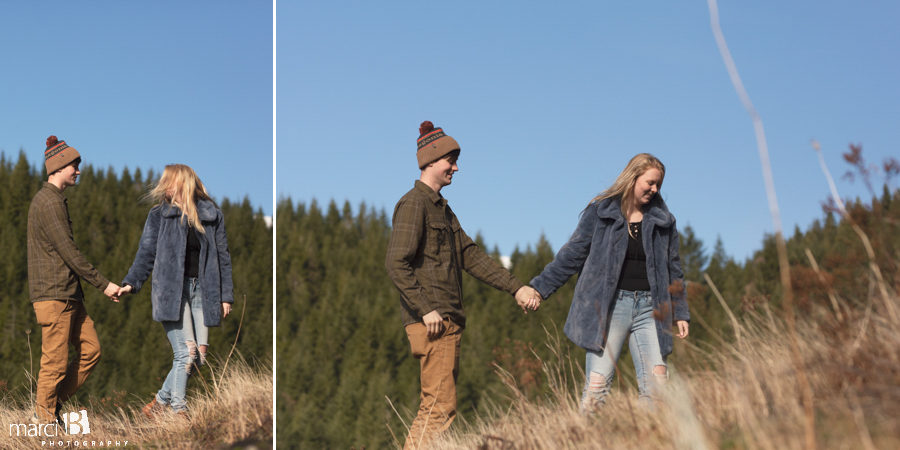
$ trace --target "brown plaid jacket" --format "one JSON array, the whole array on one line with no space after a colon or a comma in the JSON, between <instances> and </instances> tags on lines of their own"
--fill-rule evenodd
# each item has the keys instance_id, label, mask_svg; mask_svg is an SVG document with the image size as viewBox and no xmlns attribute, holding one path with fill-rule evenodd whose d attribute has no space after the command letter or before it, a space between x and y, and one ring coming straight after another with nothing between
<instances>
[{"instance_id":1,"label":"brown plaid jacket","mask_svg":"<svg viewBox=\"0 0 900 450\"><path fill-rule=\"evenodd\" d=\"M52 184L45 182L42 188L34 197L29 207L27 230L28 273L30 296L32 302L48 300L83 300L84 295L80 283L80 276L99 289L104 290L109 283L86 259L75 246L66 200L61 190Z\"/></svg>"},{"instance_id":2,"label":"brown plaid jacket","mask_svg":"<svg viewBox=\"0 0 900 450\"><path fill-rule=\"evenodd\" d=\"M462 300L462 270L495 288L514 294L523 284L486 253L465 233L445 199L425 184L417 180L413 188L400 199L395 208L392 221L392 232L386 258L386 266L388 274L401 294L402 318L405 325L422 321L422 316L434 310L462 327L466 326Z\"/></svg>"}]
</instances>

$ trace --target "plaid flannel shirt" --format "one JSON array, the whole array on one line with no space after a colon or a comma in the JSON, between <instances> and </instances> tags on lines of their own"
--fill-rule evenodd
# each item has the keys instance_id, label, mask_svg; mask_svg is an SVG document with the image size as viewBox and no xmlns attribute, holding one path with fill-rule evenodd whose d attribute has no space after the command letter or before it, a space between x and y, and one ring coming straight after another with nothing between
<instances>
[{"instance_id":1,"label":"plaid flannel shirt","mask_svg":"<svg viewBox=\"0 0 900 450\"><path fill-rule=\"evenodd\" d=\"M466 326L462 300L462 270L493 287L513 295L523 284L480 248L464 231L444 198L422 182L417 180L413 188L398 201L393 214L391 239L387 250L386 265L388 274L401 294L402 316L404 325L423 321L422 316L434 310L462 327Z\"/></svg>"},{"instance_id":2,"label":"plaid flannel shirt","mask_svg":"<svg viewBox=\"0 0 900 450\"><path fill-rule=\"evenodd\" d=\"M27 234L28 276L31 302L50 300L71 300L82 301L84 297L79 278L83 278L99 289L104 290L109 283L83 256L75 244L66 199L59 188L50 183L45 182L42 188L34 197L30 205L28 216Z\"/></svg>"}]
</instances>

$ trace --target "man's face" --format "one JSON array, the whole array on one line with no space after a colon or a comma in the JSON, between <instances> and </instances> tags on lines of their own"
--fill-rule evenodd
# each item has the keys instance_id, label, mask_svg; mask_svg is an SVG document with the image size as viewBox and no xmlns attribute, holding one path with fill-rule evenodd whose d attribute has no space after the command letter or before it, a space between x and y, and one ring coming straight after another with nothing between
<instances>
[{"instance_id":1,"label":"man's face","mask_svg":"<svg viewBox=\"0 0 900 450\"><path fill-rule=\"evenodd\" d=\"M457 163L458 156L458 152L451 152L451 153L430 164L427 168L431 177L438 182L441 187L451 184L452 180L453 174L459 170Z\"/></svg>"},{"instance_id":2,"label":"man's face","mask_svg":"<svg viewBox=\"0 0 900 450\"><path fill-rule=\"evenodd\" d=\"M73 186L76 184L77 178L80 174L79 166L80 162L76 162L68 165L59 171L58 175L62 185L65 187Z\"/></svg>"}]
</instances>

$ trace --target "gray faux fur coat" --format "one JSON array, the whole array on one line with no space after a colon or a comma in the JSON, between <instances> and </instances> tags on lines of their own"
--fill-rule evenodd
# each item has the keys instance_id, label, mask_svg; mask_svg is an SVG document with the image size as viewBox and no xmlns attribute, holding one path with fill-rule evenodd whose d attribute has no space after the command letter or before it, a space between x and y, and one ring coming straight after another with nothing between
<instances>
[{"instance_id":1,"label":"gray faux fur coat","mask_svg":"<svg viewBox=\"0 0 900 450\"><path fill-rule=\"evenodd\" d=\"M599 352L605 346L606 328L628 245L627 224L621 211L619 198L608 198L591 204L584 210L574 233L540 275L531 280L530 284L546 299L567 281L574 273L579 273L572 302L564 329L565 334L576 344L583 348ZM651 201L644 213L641 236L647 260L647 273L655 308L655 314L661 352L664 357L672 352L673 342L671 330L674 320L690 320L678 250L679 244L674 215L669 212L663 200L657 195Z\"/></svg>"},{"instance_id":2,"label":"gray faux fur coat","mask_svg":"<svg viewBox=\"0 0 900 450\"><path fill-rule=\"evenodd\" d=\"M153 273L151 298L153 319L157 321L176 321L182 318L180 309L184 276L184 266L188 225L186 220L181 220L181 210L172 204L165 203L152 207L147 217L136 256L123 282L133 287L133 292L137 293L152 271ZM222 212L210 200L200 200L197 204L199 218L205 230L204 234L197 233L201 243L199 269L199 278L203 301L204 322L205 326L219 326L221 318L221 302L233 303L232 269Z\"/></svg>"}]
</instances>

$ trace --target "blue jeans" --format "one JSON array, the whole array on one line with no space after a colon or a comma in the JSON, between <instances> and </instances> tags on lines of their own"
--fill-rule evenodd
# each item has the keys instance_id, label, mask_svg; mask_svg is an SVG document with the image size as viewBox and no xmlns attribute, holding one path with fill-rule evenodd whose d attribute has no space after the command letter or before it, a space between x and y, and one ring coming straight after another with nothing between
<instances>
[{"instance_id":1,"label":"blue jeans","mask_svg":"<svg viewBox=\"0 0 900 450\"><path fill-rule=\"evenodd\" d=\"M616 363L621 353L626 337L628 337L630 350L635 368L639 391L639 400L652 407L652 395L657 384L664 382L667 375L654 374L653 369L658 366L666 367L666 362L661 353L656 322L653 316L654 303L649 291L632 291L618 290L607 330L606 346L602 352L586 351L586 380L582 398L582 412L591 412L604 403L616 371Z\"/></svg>"},{"instance_id":2,"label":"blue jeans","mask_svg":"<svg viewBox=\"0 0 900 450\"><path fill-rule=\"evenodd\" d=\"M208 329L203 322L202 296L198 278L185 278L181 299L182 319L177 321L168 321L162 322L173 351L173 365L156 397L158 403L169 406L176 411L186 411L186 388L192 365L198 356L197 345L208 345Z\"/></svg>"}]
</instances>

